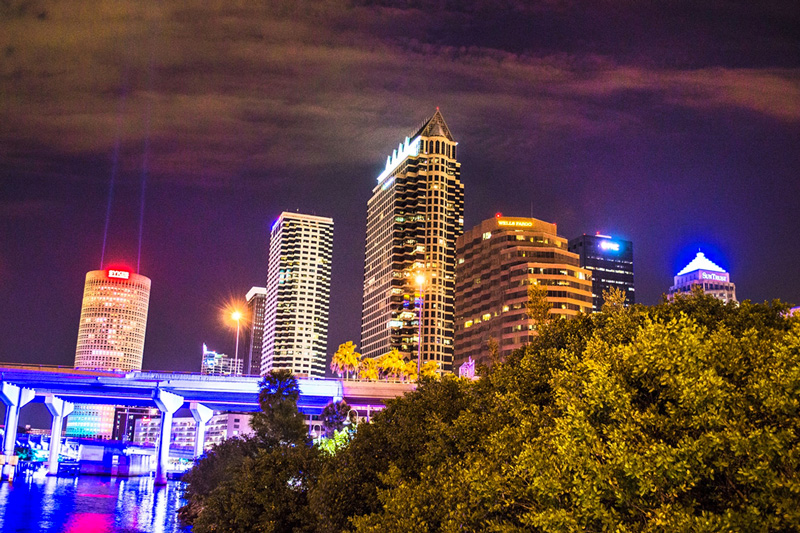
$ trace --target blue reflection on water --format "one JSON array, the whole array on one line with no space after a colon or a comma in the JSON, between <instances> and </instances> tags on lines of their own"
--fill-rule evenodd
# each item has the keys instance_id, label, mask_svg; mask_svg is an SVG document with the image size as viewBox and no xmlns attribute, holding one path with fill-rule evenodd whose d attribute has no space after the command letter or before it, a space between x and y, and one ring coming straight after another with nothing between
<instances>
[{"instance_id":1,"label":"blue reflection on water","mask_svg":"<svg viewBox=\"0 0 800 533\"><path fill-rule=\"evenodd\" d=\"M18 479L11 483L3 482L0 486L0 532L114 533L167 533L188 532L191 528L182 528L177 518L177 511L183 503L183 483L171 481L166 487L155 487L153 478L121 478L83 476L75 478Z\"/></svg>"}]
</instances>

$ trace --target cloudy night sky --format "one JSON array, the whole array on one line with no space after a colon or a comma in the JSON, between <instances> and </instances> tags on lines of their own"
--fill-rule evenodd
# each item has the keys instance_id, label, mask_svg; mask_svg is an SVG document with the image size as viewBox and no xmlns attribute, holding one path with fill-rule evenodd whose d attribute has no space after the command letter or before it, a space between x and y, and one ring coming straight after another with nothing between
<instances>
[{"instance_id":1,"label":"cloudy night sky","mask_svg":"<svg viewBox=\"0 0 800 533\"><path fill-rule=\"evenodd\" d=\"M232 352L234 332L221 321L222 308L265 280L270 225L283 210L333 217L336 224L328 353L347 340L359 341L366 203L390 152L439 107L458 143L466 200L466 229L499 212L554 221L565 238L598 231L634 241L637 300L653 305L699 248L730 272L740 299L800 301L800 222L800 10L796 0L769 2L596 1L297 1L275 2L7 0L0 2L0 342L0 361L73 365L85 273L100 268L105 223L110 212L104 265L128 265L153 280L143 368L199 372L202 342L219 351Z\"/></svg>"}]
</instances>

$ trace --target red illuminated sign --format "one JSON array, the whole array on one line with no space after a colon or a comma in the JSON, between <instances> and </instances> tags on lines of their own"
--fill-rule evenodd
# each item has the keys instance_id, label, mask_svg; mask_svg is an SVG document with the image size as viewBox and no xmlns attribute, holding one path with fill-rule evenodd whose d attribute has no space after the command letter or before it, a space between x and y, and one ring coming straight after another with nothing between
<instances>
[{"instance_id":1,"label":"red illuminated sign","mask_svg":"<svg viewBox=\"0 0 800 533\"><path fill-rule=\"evenodd\" d=\"M108 273L108 277L110 278L125 279L129 279L130 273L130 272L122 270L109 270Z\"/></svg>"}]
</instances>

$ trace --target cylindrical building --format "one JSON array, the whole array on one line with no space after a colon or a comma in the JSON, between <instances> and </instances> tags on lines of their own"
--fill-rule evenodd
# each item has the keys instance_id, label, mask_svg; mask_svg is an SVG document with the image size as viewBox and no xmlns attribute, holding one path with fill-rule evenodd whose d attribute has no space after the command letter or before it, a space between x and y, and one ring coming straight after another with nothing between
<instances>
[{"instance_id":1,"label":"cylindrical building","mask_svg":"<svg viewBox=\"0 0 800 533\"><path fill-rule=\"evenodd\" d=\"M142 369L142 364L151 282L150 278L122 269L89 271L86 276L74 368L123 372ZM78 404L67 420L66 436L108 439L112 437L115 418L115 405Z\"/></svg>"},{"instance_id":2,"label":"cylindrical building","mask_svg":"<svg viewBox=\"0 0 800 533\"><path fill-rule=\"evenodd\" d=\"M86 276L74 368L87 369L94 369L125 372L142 369L142 362L151 283L149 278L126 270L116 269L90 271Z\"/></svg>"}]
</instances>

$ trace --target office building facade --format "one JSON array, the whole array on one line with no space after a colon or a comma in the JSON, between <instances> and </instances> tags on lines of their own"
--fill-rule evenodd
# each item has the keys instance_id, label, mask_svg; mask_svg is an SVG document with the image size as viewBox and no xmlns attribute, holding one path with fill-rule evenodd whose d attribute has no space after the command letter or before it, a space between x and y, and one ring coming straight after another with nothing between
<instances>
[{"instance_id":1,"label":"office building facade","mask_svg":"<svg viewBox=\"0 0 800 533\"><path fill-rule=\"evenodd\" d=\"M625 305L629 306L635 304L633 245L631 241L614 238L602 234L590 235L584 234L569 241L568 251L578 254L580 259L580 266L592 272L593 312L601 312L604 301L603 293L613 287L623 291L625 298Z\"/></svg>"},{"instance_id":2,"label":"office building facade","mask_svg":"<svg viewBox=\"0 0 800 533\"><path fill-rule=\"evenodd\" d=\"M557 225L532 218L505 217L498 215L465 232L457 241L455 344L454 372L464 364L490 364L489 339L497 341L498 356L502 360L512 352L528 343L536 331L537 324L527 314L528 290L532 283L545 287L550 305L549 316L555 318L591 312L592 306L592 290L591 271L581 268L578 255L568 250L567 240L557 234Z\"/></svg>"},{"instance_id":3,"label":"office building facade","mask_svg":"<svg viewBox=\"0 0 800 533\"><path fill-rule=\"evenodd\" d=\"M252 287L246 295L246 303L247 309L246 314L248 318L244 332L244 345L245 373L249 375L260 375L263 346L263 337L266 301L266 287Z\"/></svg>"},{"instance_id":4,"label":"office building facade","mask_svg":"<svg viewBox=\"0 0 800 533\"><path fill-rule=\"evenodd\" d=\"M85 281L74 368L124 372L141 369L150 296L151 280L145 276L123 269L108 269L88 272ZM68 418L66 436L111 438L115 420L115 406L78 404Z\"/></svg>"},{"instance_id":5,"label":"office building facade","mask_svg":"<svg viewBox=\"0 0 800 533\"><path fill-rule=\"evenodd\" d=\"M134 439L136 421L145 418L151 418L155 416L160 416L160 412L157 408L151 407L123 406L115 407L114 422L111 440L116 440L124 442L132 442Z\"/></svg>"},{"instance_id":6,"label":"office building facade","mask_svg":"<svg viewBox=\"0 0 800 533\"><path fill-rule=\"evenodd\" d=\"M326 372L328 320L332 255L333 251L333 222L331 218L284 212L274 224L271 232L266 293L261 375L267 374L274 369L288 369L300 376L324 377Z\"/></svg>"},{"instance_id":7,"label":"office building facade","mask_svg":"<svg viewBox=\"0 0 800 533\"><path fill-rule=\"evenodd\" d=\"M674 276L674 282L668 293L668 299L672 300L678 293L690 293L694 287L701 287L705 293L726 303L731 302L737 302L735 284L731 282L729 273L721 267L705 257L704 253L698 252L694 259L685 267Z\"/></svg>"},{"instance_id":8,"label":"office building facade","mask_svg":"<svg viewBox=\"0 0 800 533\"><path fill-rule=\"evenodd\" d=\"M464 189L460 179L460 164L457 159L457 144L438 109L436 113L388 157L385 169L378 177L367 206L367 220L361 338L361 353L367 357L376 357L396 348L409 360L416 360L421 341L422 361L436 361L443 372L452 370L454 325L455 241L463 231ZM419 317L422 312L422 339L419 334ZM425 279L420 285L416 280L419 275Z\"/></svg>"},{"instance_id":9,"label":"office building facade","mask_svg":"<svg viewBox=\"0 0 800 533\"><path fill-rule=\"evenodd\" d=\"M240 358L238 359L223 353L219 353L208 349L207 345L204 342L201 364L201 375L207 375L218 376L241 375L244 361Z\"/></svg>"},{"instance_id":10,"label":"office building facade","mask_svg":"<svg viewBox=\"0 0 800 533\"><path fill-rule=\"evenodd\" d=\"M204 450L209 450L216 445L227 439L248 436L253 434L250 424L252 415L248 413L237 413L223 412L214 414L207 424L204 437ZM197 423L190 415L189 417L174 417L170 437L170 445L185 448L192 448L195 442ZM132 442L142 446L154 445L158 442L161 422L160 415L136 419Z\"/></svg>"}]
</instances>

